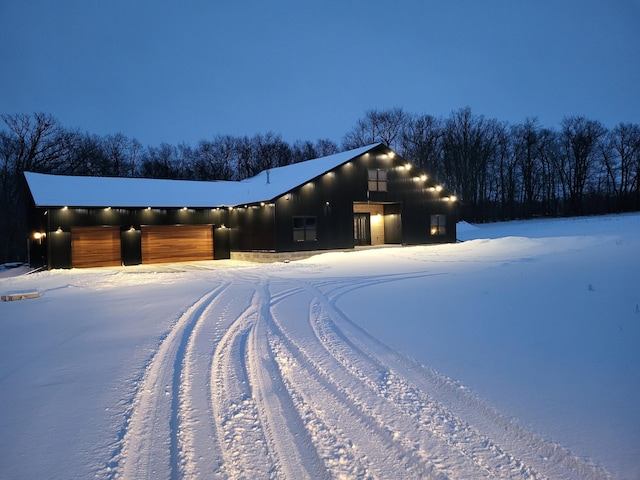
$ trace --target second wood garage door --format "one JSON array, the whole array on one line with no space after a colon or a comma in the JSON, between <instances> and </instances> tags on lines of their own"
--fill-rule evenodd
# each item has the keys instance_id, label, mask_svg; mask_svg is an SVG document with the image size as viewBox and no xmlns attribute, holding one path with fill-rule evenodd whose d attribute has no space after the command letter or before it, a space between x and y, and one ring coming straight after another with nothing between
<instances>
[{"instance_id":1,"label":"second wood garage door","mask_svg":"<svg viewBox=\"0 0 640 480\"><path fill-rule=\"evenodd\" d=\"M208 260L213 260L213 225L173 225L171 226L141 226L141 235L142 263L157 263Z\"/></svg>"}]
</instances>

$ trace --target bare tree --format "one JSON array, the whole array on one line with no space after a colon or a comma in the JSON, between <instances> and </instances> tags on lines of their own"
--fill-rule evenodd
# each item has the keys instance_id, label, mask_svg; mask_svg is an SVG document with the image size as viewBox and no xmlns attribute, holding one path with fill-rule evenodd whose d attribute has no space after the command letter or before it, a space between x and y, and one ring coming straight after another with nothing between
<instances>
[{"instance_id":1,"label":"bare tree","mask_svg":"<svg viewBox=\"0 0 640 480\"><path fill-rule=\"evenodd\" d=\"M429 115L423 115L412 118L408 121L403 133L401 144L401 152L404 157L426 171L435 178L442 178L442 167L444 124L442 120Z\"/></svg>"},{"instance_id":2,"label":"bare tree","mask_svg":"<svg viewBox=\"0 0 640 480\"><path fill-rule=\"evenodd\" d=\"M228 135L224 136L217 136L211 141L204 140L200 142L194 152L196 177L201 180L229 180L233 179L235 170L238 162L237 154L238 146L238 142L236 138Z\"/></svg>"},{"instance_id":3,"label":"bare tree","mask_svg":"<svg viewBox=\"0 0 640 480\"><path fill-rule=\"evenodd\" d=\"M130 177L134 175L139 154L142 148L140 144L137 140L129 138L120 133L112 135L107 135L103 140L103 153L106 164L101 174L107 176Z\"/></svg>"},{"instance_id":4,"label":"bare tree","mask_svg":"<svg viewBox=\"0 0 640 480\"><path fill-rule=\"evenodd\" d=\"M140 169L140 176L151 178L174 179L180 178L179 155L178 148L172 145L163 142L159 147L148 147L142 158Z\"/></svg>"},{"instance_id":5,"label":"bare tree","mask_svg":"<svg viewBox=\"0 0 640 480\"><path fill-rule=\"evenodd\" d=\"M291 149L291 153L292 163L297 163L305 161L319 157L320 155L317 154L314 144L310 141L303 141L297 140L293 145Z\"/></svg>"},{"instance_id":6,"label":"bare tree","mask_svg":"<svg viewBox=\"0 0 640 480\"><path fill-rule=\"evenodd\" d=\"M617 209L625 210L639 207L638 200L640 196L638 190L638 175L640 171L640 126L628 123L621 123L606 135L606 140L600 144L608 181L616 198Z\"/></svg>"},{"instance_id":7,"label":"bare tree","mask_svg":"<svg viewBox=\"0 0 640 480\"><path fill-rule=\"evenodd\" d=\"M592 173L597 160L598 150L598 143L606 133L606 129L599 121L589 120L581 116L563 118L561 134L562 147L561 154L557 160L558 170L561 178L566 200L569 202L570 213L584 213L583 202L586 185Z\"/></svg>"},{"instance_id":8,"label":"bare tree","mask_svg":"<svg viewBox=\"0 0 640 480\"><path fill-rule=\"evenodd\" d=\"M26 224L27 194L23 187L22 174L26 171L45 173L59 173L64 170L69 157L73 136L62 127L54 117L43 113L36 113L32 115L21 114L5 115L0 116L8 128L8 132L0 132L0 141L2 168L0 191L0 261L23 258L26 256L25 241L27 237Z\"/></svg>"},{"instance_id":9,"label":"bare tree","mask_svg":"<svg viewBox=\"0 0 640 480\"><path fill-rule=\"evenodd\" d=\"M410 116L404 112L402 108L396 107L389 110L377 111L379 110L368 110L365 114L365 118L358 120L355 127L346 134L343 138L343 148L346 150L380 142L397 151L400 149L404 131L410 120Z\"/></svg>"},{"instance_id":10,"label":"bare tree","mask_svg":"<svg viewBox=\"0 0 640 480\"><path fill-rule=\"evenodd\" d=\"M521 178L521 199L524 217L528 219L536 210L536 205L541 201L543 190L543 161L540 149L540 129L537 118L527 118L524 123L511 127L510 133L512 138L515 158L519 169L519 175Z\"/></svg>"},{"instance_id":11,"label":"bare tree","mask_svg":"<svg viewBox=\"0 0 640 480\"><path fill-rule=\"evenodd\" d=\"M487 120L482 116L473 115L468 107L452 113L450 118L446 121L443 138L443 180L449 188L459 193L464 201L468 206L469 213L472 217L481 218L483 208L489 200L492 186L490 173L493 168L492 162L495 162L498 143L497 133L499 129L498 121L492 120Z\"/></svg>"},{"instance_id":12,"label":"bare tree","mask_svg":"<svg viewBox=\"0 0 640 480\"><path fill-rule=\"evenodd\" d=\"M318 139L315 143L314 148L316 152L317 157L323 157L339 153L338 145L329 139Z\"/></svg>"}]
</instances>

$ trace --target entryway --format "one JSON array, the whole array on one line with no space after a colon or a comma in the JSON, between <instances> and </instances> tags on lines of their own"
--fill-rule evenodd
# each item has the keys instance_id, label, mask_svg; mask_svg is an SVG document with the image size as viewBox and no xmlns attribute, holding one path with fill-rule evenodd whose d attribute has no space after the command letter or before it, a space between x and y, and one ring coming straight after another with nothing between
<instances>
[{"instance_id":1,"label":"entryway","mask_svg":"<svg viewBox=\"0 0 640 480\"><path fill-rule=\"evenodd\" d=\"M370 213L366 212L355 212L354 215L354 244L357 246L367 245L371 245Z\"/></svg>"},{"instance_id":2,"label":"entryway","mask_svg":"<svg viewBox=\"0 0 640 480\"><path fill-rule=\"evenodd\" d=\"M399 203L368 203L353 203L354 242L354 246L371 245L396 244L401 244L401 228L400 217L401 207Z\"/></svg>"}]
</instances>

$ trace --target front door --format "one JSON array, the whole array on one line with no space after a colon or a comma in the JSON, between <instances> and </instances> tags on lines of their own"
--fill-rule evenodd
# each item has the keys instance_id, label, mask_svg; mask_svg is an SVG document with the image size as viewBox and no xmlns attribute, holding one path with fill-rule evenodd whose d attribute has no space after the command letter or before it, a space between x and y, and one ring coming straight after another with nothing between
<instances>
[{"instance_id":1,"label":"front door","mask_svg":"<svg viewBox=\"0 0 640 480\"><path fill-rule=\"evenodd\" d=\"M354 213L354 241L355 245L371 245L370 213Z\"/></svg>"}]
</instances>

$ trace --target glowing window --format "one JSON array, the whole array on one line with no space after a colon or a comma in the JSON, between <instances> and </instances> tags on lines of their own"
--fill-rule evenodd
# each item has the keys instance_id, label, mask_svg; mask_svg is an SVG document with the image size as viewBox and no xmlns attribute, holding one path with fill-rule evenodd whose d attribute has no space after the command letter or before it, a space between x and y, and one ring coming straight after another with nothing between
<instances>
[{"instance_id":1,"label":"glowing window","mask_svg":"<svg viewBox=\"0 0 640 480\"><path fill-rule=\"evenodd\" d=\"M446 235L446 215L440 214L435 214L431 216L431 222L430 235Z\"/></svg>"}]
</instances>

